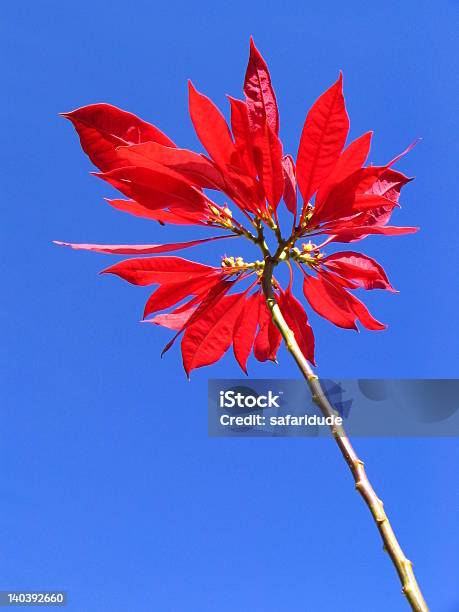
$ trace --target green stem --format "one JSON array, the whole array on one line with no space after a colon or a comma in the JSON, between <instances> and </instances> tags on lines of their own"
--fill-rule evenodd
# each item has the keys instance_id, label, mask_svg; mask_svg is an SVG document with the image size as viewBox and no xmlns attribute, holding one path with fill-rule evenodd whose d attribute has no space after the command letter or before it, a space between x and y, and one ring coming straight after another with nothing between
<instances>
[{"instance_id":1,"label":"green stem","mask_svg":"<svg viewBox=\"0 0 459 612\"><path fill-rule=\"evenodd\" d=\"M428 612L428 608L415 577L412 563L406 557L398 542L385 511L383 503L374 490L365 471L364 464L357 455L343 427L334 425L329 428L353 476L356 488L362 497L369 509L382 538L385 549L389 555L400 579L402 591L414 612ZM262 280L263 291L274 322L281 334L289 351L292 355L307 383L311 391L313 399L320 409L324 416L329 417L337 414L325 395L319 380L308 363L297 343L294 334L287 324L276 301L272 283L273 268L277 264L276 259L265 252L265 265Z\"/></svg>"}]
</instances>

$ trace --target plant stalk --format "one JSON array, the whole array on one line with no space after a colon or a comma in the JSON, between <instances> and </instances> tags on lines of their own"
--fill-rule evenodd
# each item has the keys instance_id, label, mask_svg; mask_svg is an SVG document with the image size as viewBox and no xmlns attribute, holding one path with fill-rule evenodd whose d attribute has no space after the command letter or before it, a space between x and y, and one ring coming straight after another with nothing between
<instances>
[{"instance_id":1,"label":"plant stalk","mask_svg":"<svg viewBox=\"0 0 459 612\"><path fill-rule=\"evenodd\" d=\"M369 509L383 541L384 549L389 555L400 579L402 591L414 612L428 612L428 608L414 574L412 562L406 557L397 539L386 514L382 500L376 494L369 480L365 470L363 461L357 455L343 427L334 425L330 426L331 432L354 478L355 486ZM292 355L307 383L311 391L313 399L325 417L338 415L325 395L319 380L308 363L297 343L293 333L287 324L276 301L272 283L272 273L277 260L266 253L265 260L265 266L262 278L262 286L267 305L270 310L273 321L279 330L289 351Z\"/></svg>"}]
</instances>

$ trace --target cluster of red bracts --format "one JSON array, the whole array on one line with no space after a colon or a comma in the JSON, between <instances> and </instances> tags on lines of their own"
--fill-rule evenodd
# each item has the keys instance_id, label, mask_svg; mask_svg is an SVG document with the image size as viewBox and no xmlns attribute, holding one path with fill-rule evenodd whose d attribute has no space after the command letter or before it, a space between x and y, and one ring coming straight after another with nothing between
<instances>
[{"instance_id":1,"label":"cluster of red bracts","mask_svg":"<svg viewBox=\"0 0 459 612\"><path fill-rule=\"evenodd\" d=\"M279 136L279 113L267 66L251 40L249 61L244 82L245 101L229 97L231 112L231 131L216 105L189 84L189 110L195 130L208 156L179 148L156 127L127 112L106 104L94 104L66 114L79 134L82 147L101 172L96 174L129 199L106 200L116 209L164 224L203 225L222 229L226 233L206 239L167 245L67 245L78 249L117 254L156 255L190 247L209 241L238 236L254 237L251 230L265 226L274 230L280 241L278 208L282 200L291 214L292 224L283 259L295 262L304 275L304 295L315 311L340 327L357 329L356 320L369 329L385 328L348 289L392 289L383 268L371 258L349 250L324 257L321 248L331 242L353 243L371 234L394 235L415 232L416 228L386 225L398 203L400 190L410 179L392 168L400 156L383 166L364 166L370 149L371 131L344 147L350 126L342 91L342 76L316 101L306 117L296 161L284 152ZM187 373L197 367L214 363L233 345L235 356L244 372L251 350L259 361L275 360L282 336L273 323L260 288L261 266L237 261L217 269L170 255L127 259L105 270L137 285L159 285L147 301L144 314L146 320L178 331L175 337L182 333L182 356ZM305 356L314 364L314 337L304 308L291 292L292 284L285 290L275 281L275 293L280 308ZM208 195L209 190L221 191L234 203L248 229L226 205L218 205ZM321 245L310 244L295 248L296 239L326 235ZM233 285L251 276L252 285L237 294L233 290ZM297 200L297 186L302 198L302 207ZM175 307L168 314L157 313Z\"/></svg>"}]
</instances>

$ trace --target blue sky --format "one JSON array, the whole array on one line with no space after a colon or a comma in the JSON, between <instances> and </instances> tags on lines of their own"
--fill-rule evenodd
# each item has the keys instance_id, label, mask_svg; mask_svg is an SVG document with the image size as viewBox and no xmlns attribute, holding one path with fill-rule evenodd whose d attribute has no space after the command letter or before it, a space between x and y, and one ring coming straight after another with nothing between
<instances>
[{"instance_id":1,"label":"blue sky","mask_svg":"<svg viewBox=\"0 0 459 612\"><path fill-rule=\"evenodd\" d=\"M367 612L406 610L393 568L382 551L378 535L331 440L291 439L208 439L206 394L207 378L240 376L230 355L214 367L195 372L187 383L177 350L158 358L170 333L138 324L148 291L96 273L115 258L60 250L50 240L126 243L169 242L203 234L197 229L164 228L112 211L101 200L111 189L87 173L92 169L70 127L57 114L91 102L109 101L154 122L183 147L199 147L187 114L186 79L190 79L224 108L226 93L240 96L250 33L269 63L281 110L281 131L286 150L295 153L306 110L343 69L352 136L375 129L372 162L385 162L418 136L424 140L398 167L418 179L406 188L397 223L423 227L417 236L369 239L361 248L382 262L399 294L374 293L365 297L374 314L391 325L386 333L355 333L337 329L312 314L320 373L330 377L457 377L459 373L457 295L457 121L455 110L457 2L231 2L88 2L68 3L44 1L5 4L1 26L2 66L2 260L1 445L1 589L68 589L70 610L85 612L246 610L268 612L313 610ZM451 612L459 609L458 447L457 440L360 439L357 444L434 611ZM289 378L297 375L287 354L281 352L279 366L249 363L250 376ZM198 260L214 263L220 255L220 243L189 253Z\"/></svg>"}]
</instances>

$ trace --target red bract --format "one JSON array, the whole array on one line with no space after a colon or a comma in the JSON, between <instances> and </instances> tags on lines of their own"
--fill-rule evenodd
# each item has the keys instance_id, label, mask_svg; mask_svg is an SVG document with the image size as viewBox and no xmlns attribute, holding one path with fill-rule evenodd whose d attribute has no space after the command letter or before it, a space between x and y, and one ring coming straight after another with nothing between
<instances>
[{"instance_id":1,"label":"red bract","mask_svg":"<svg viewBox=\"0 0 459 612\"><path fill-rule=\"evenodd\" d=\"M250 53L243 89L245 100L230 97L231 127L214 103L189 83L189 109L193 125L206 153L198 153L179 148L161 130L133 115L107 104L90 105L65 114L78 132L83 149L101 172L95 174L129 198L106 200L112 208L163 224L194 225L223 230L223 234L181 243L144 245L56 244L103 253L134 255L153 255L175 251L230 237L246 238L262 251L262 259L248 262L239 257L224 257L219 266L208 266L174 256L138 257L119 262L103 271L138 285L157 285L145 304L144 320L177 331L165 350L182 334L181 348L186 372L219 360L232 344L239 366L247 373L247 361L251 351L259 361L275 360L282 337L272 319L261 287L266 261L275 266L288 262L293 280L291 261L302 271L304 295L314 311L338 326L357 329L357 321L370 330L385 328L349 290L393 289L381 265L362 253L346 251L325 255L322 249L333 242L351 243L373 234L392 235L412 233L418 228L389 226L388 222L399 201L401 188L411 180L392 167L409 149L383 166L365 165L369 153L372 133L365 133L345 147L350 125L344 101L342 75L313 105L306 118L299 145L296 165L292 155L285 154L279 136L279 112L267 65L251 39ZM314 364L314 336L302 303L292 294L292 279L286 290L273 278L274 298L305 357ZM285 202L284 218L290 214L291 223L286 233L279 223L281 199ZM211 190L221 192L236 209L216 203L210 196ZM265 231L272 231L278 243L272 254L266 245ZM319 246L310 239L320 234L326 237ZM303 203L298 203L297 182Z\"/></svg>"}]
</instances>

